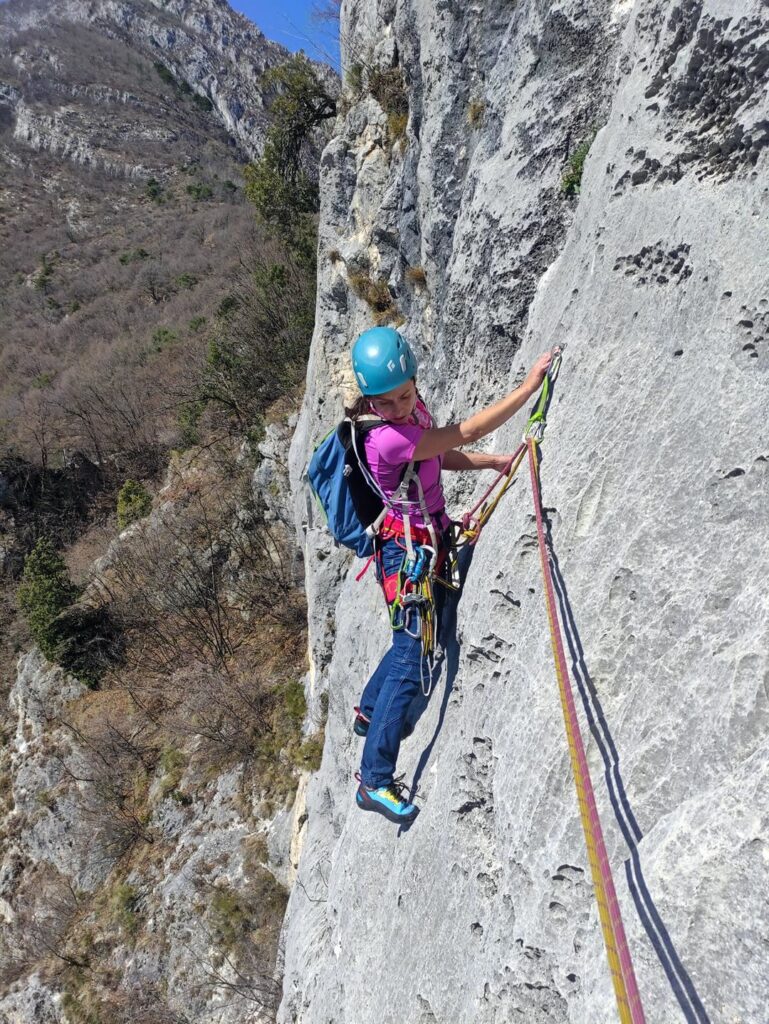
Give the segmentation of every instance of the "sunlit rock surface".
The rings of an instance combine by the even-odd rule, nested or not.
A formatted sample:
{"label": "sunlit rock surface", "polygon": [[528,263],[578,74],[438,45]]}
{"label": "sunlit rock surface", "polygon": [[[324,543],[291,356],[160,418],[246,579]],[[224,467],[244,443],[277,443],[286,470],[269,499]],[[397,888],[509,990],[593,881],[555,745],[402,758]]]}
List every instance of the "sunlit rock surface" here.
{"label": "sunlit rock surface", "polygon": [[[361,742],[352,734],[352,705],[387,644],[388,632],[373,574],[356,584],[358,565],[332,546],[301,480],[311,448],[341,414],[350,342],[373,316],[347,284],[353,273],[386,280],[420,358],[419,383],[440,423],[501,397],[539,353],[556,343],[567,344],[544,443],[542,487],[557,559],[584,656],[577,672],[600,728],[593,737],[577,697],[597,799],[647,1021],[759,1024],[766,1019],[769,874],[769,684],[767,576],[769,569],[769,337],[767,9],[759,0],[496,2],[473,6],[414,0],[342,3],[342,37],[349,84],[362,66],[400,66],[409,92],[408,126],[403,141],[388,140],[388,115],[363,88],[323,155],[319,311],[304,406],[292,448],[297,527],[307,553],[314,691],[328,690],[330,712],[323,766],[308,788],[304,848],[285,926],[286,971],[280,1021],[307,1024],[501,1024],[509,1021],[608,1024],[618,1017],[593,894],[552,663],[526,467],[475,550],[440,682],[412,737],[403,744],[399,768],[417,785],[421,814],[408,833],[353,806]],[[574,151],[594,134],[578,195],[565,196],[561,182]],[[451,508],[458,513],[485,485],[477,478],[448,484]],[[525,422],[523,413],[486,443],[495,451],[513,451]]]}

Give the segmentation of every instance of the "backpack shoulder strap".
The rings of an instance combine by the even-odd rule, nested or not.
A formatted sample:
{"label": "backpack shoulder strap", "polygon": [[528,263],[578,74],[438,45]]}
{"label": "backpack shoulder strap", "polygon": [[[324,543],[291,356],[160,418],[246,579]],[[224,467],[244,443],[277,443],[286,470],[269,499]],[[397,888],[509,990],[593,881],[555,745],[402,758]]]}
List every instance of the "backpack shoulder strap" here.
{"label": "backpack shoulder strap", "polygon": [[413,553],[407,497],[410,486],[414,484],[417,490],[421,514],[437,551],[437,543],[431,518],[426,506],[422,484],[418,472],[420,461],[412,460],[404,467],[398,489],[390,498],[385,495],[368,467],[362,442],[366,434],[377,427],[384,425],[386,421],[374,416],[365,416],[354,421],[346,417],[338,427],[340,440],[347,449],[351,447],[362,474],[366,482],[382,501],[383,509],[375,521],[366,530],[373,538],[377,534],[388,512],[399,503],[404,522],[404,533],[409,557],[413,557]]}

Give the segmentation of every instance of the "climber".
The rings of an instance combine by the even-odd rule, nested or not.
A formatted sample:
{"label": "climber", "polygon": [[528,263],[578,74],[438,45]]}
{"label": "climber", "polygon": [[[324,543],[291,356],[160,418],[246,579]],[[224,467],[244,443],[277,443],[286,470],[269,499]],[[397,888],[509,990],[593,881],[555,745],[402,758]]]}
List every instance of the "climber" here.
{"label": "climber", "polygon": [[[419,810],[403,796],[405,785],[395,781],[396,762],[410,704],[433,667],[424,656],[421,618],[430,611],[438,628],[445,590],[438,586],[433,609],[427,609],[412,586],[420,572],[430,571],[447,546],[451,525],[446,513],[441,481],[441,470],[505,469],[512,456],[457,451],[458,447],[474,442],[500,427],[539,390],[551,360],[549,352],[539,357],[521,385],[502,400],[456,424],[437,428],[416,386],[416,360],[406,339],[393,328],[375,327],[362,333],[352,347],[352,366],[361,393],[346,414],[354,421],[373,414],[386,422],[365,433],[364,457],[372,476],[390,505],[375,541],[376,576],[383,590],[393,629],[392,644],[364,688],[354,723],[354,732],[365,737],[356,802],[361,809],[375,811],[398,823],[410,823]],[[403,495],[404,472],[413,461],[417,478]]]}

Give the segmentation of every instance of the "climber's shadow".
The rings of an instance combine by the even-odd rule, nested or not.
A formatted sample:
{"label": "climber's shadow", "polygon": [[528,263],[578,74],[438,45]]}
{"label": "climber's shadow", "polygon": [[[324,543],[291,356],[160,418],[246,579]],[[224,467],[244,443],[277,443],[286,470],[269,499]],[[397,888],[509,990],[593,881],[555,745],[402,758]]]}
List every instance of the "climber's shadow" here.
{"label": "climber's shadow", "polygon": [[[458,605],[466,577],[473,559],[474,547],[467,544],[459,550],[457,564],[460,586],[458,591],[444,591],[445,598],[441,616],[438,637],[441,654],[436,659],[432,675],[433,685],[437,684],[445,665],[446,676],[437,723],[433,735],[420,757],[410,789],[412,801],[417,794],[420,779],[427,764],[438,736],[442,729],[459,664],[460,644],[457,635],[457,615]],[[420,693],[411,704],[406,720],[406,731],[412,731],[426,709],[429,699]]]}

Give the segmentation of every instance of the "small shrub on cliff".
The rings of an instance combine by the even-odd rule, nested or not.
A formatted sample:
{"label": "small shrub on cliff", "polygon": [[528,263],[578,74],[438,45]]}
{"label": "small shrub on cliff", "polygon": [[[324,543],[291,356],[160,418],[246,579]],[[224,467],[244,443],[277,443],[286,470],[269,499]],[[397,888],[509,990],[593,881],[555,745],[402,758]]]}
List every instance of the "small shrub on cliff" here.
{"label": "small shrub on cliff", "polygon": [[204,403],[199,401],[184,402],[180,407],[177,416],[177,423],[180,435],[180,443],[184,450],[200,443],[201,438],[200,429],[200,420],[205,408]]}
{"label": "small shrub on cliff", "polygon": [[355,99],[359,98],[362,92],[363,86],[363,66],[359,63],[354,63],[347,69],[346,78],[346,84]]}
{"label": "small shrub on cliff", "polygon": [[60,665],[89,687],[95,689],[106,667],[120,656],[121,641],[105,606],[92,607],[75,603],[79,595],[78,588],[71,582],[66,565],[48,538],[41,538],[26,559],[21,583],[17,595],[18,603],[34,639],[47,659]]}
{"label": "small shrub on cliff", "polygon": [[369,90],[387,115],[389,140],[391,144],[399,140],[405,136],[408,119],[409,109],[408,97],[406,86],[400,67],[386,68],[377,67],[369,71],[368,82]]}
{"label": "small shrub on cliff", "polygon": [[122,530],[132,523],[148,515],[152,506],[152,498],[142,484],[132,479],[127,479],[118,494],[117,509],[118,526]]}
{"label": "small shrub on cliff", "polygon": [[471,128],[476,129],[480,127],[483,122],[486,106],[484,100],[474,99],[469,102],[467,113],[467,120]]}
{"label": "small shrub on cliff", "polygon": [[186,186],[186,191],[194,200],[198,201],[208,199],[213,196],[213,189],[208,185],[201,182],[194,182],[194,183]]}
{"label": "small shrub on cliff", "polygon": [[368,272],[358,272],[349,274],[349,284],[354,293],[368,304],[374,315],[374,319],[377,324],[385,324],[396,320],[399,315],[398,310],[386,280],[382,279],[373,279]]}
{"label": "small shrub on cliff", "polygon": [[422,288],[426,287],[427,280],[424,268],[420,266],[413,267],[408,267],[405,272],[405,279],[417,287]]}
{"label": "small shrub on cliff", "polygon": [[162,202],[162,186],[156,178],[152,177],[146,182],[145,189],[145,193],[148,198],[156,202]]}
{"label": "small shrub on cliff", "polygon": [[578,195],[581,189],[581,182],[585,160],[596,134],[594,130],[590,136],[575,149],[569,160],[568,168],[562,177],[561,184],[561,190],[564,195],[569,197]]}
{"label": "small shrub on cliff", "polygon": [[17,594],[19,606],[26,620],[33,637],[43,653],[49,660],[56,661],[60,637],[53,625],[58,615],[76,600],[79,592],[70,579],[66,565],[48,538],[41,538],[25,560],[23,575]]}
{"label": "small shrub on cliff", "polygon": [[123,882],[115,886],[108,900],[108,910],[111,920],[123,932],[131,938],[136,937],[142,918],[138,912],[140,893],[136,888],[128,883]]}

